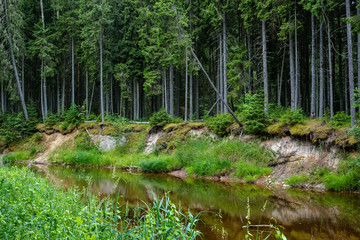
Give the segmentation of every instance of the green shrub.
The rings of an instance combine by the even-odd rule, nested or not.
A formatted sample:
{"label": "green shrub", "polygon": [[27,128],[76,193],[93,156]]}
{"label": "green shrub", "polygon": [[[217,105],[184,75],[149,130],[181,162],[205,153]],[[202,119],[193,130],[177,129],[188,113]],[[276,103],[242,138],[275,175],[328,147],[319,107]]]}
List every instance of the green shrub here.
{"label": "green shrub", "polygon": [[244,122],[245,124],[244,129],[247,133],[252,134],[262,134],[266,133],[266,129],[269,123],[265,114],[264,107],[264,100],[263,94],[258,94],[250,95],[252,94],[247,94],[245,103],[243,104],[243,108],[241,112],[239,117],[240,121]]}
{"label": "green shrub", "polygon": [[65,114],[64,117],[65,122],[69,123],[70,124],[74,124],[78,126],[80,123],[84,122],[86,116],[84,107],[80,107],[75,104],[72,104]]}
{"label": "green shrub", "polygon": [[288,185],[293,186],[300,186],[305,183],[309,181],[309,176],[305,175],[301,175],[299,176],[292,176],[284,182]]}
{"label": "green shrub", "polygon": [[342,111],[343,112],[338,112],[334,115],[333,120],[331,123],[331,125],[337,127],[341,127],[345,126],[349,124],[351,119],[346,113]]}
{"label": "green shrub", "polygon": [[4,141],[6,145],[7,144],[23,138],[27,136],[32,134],[35,130],[35,125],[33,120],[28,120],[27,122],[24,118],[23,113],[20,113],[16,114],[4,114],[2,120],[4,121],[0,121],[0,137],[1,135]]}
{"label": "green shrub", "polygon": [[153,114],[153,115],[150,119],[150,125],[156,127],[162,127],[172,122],[172,119],[170,115],[166,113],[166,111],[167,110],[163,109],[158,112]]}
{"label": "green shrub", "polygon": [[279,122],[283,124],[294,125],[299,123],[303,123],[305,119],[305,117],[302,110],[301,109],[295,110],[289,109],[280,117]]}
{"label": "green shrub", "polygon": [[208,125],[211,130],[216,134],[220,136],[224,136],[226,132],[226,130],[230,125],[234,123],[234,120],[231,114],[222,114],[206,119],[205,121]]}
{"label": "green shrub", "polygon": [[100,153],[96,150],[62,150],[51,156],[50,159],[51,162],[60,163],[76,164],[89,165],[99,165],[100,163],[101,157]]}
{"label": "green shrub", "polygon": [[62,120],[58,114],[49,114],[49,116],[47,117],[45,121],[46,125],[50,126],[54,126],[55,125]]}
{"label": "green shrub", "polygon": [[352,170],[347,171],[346,173],[330,174],[326,175],[323,179],[326,188],[333,191],[356,191],[360,190],[360,171],[352,169]]}

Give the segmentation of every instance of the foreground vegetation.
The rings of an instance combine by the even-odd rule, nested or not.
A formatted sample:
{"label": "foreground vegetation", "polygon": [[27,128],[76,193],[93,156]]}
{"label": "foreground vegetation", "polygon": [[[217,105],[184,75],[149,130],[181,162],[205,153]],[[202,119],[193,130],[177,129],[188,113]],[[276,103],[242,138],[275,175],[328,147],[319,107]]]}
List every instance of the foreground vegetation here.
{"label": "foreground vegetation", "polygon": [[186,216],[177,210],[175,206],[168,197],[155,201],[151,206],[139,207],[130,213],[128,209],[119,207],[117,200],[106,199],[99,201],[87,191],[80,191],[73,189],[66,191],[60,191],[44,179],[37,176],[26,168],[0,167],[0,239],[148,239],[152,238],[159,239],[194,239],[201,236],[200,232],[195,229],[198,219],[189,212]]}

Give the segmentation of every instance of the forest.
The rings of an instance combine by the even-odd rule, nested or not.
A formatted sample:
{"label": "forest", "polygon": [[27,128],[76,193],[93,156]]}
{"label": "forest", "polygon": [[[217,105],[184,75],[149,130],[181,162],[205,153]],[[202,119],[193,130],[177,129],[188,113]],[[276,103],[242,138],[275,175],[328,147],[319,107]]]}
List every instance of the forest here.
{"label": "forest", "polygon": [[238,111],[240,104],[246,102],[249,95],[257,93],[263,97],[265,115],[281,106],[301,111],[312,118],[333,118],[337,112],[344,112],[351,117],[351,125],[356,124],[356,109],[359,104],[357,88],[360,84],[360,10],[358,1],[320,0],[291,1],[287,0],[208,0],[204,1],[196,0],[111,0],[89,1],[41,0],[37,2],[25,0],[2,0],[0,7],[0,55],[1,115],[23,112],[23,118],[34,117],[44,121],[53,114],[62,114],[73,104],[83,107],[89,120],[116,115],[134,120],[148,119],[154,113],[162,109],[172,116],[188,120],[200,119],[204,116]]}

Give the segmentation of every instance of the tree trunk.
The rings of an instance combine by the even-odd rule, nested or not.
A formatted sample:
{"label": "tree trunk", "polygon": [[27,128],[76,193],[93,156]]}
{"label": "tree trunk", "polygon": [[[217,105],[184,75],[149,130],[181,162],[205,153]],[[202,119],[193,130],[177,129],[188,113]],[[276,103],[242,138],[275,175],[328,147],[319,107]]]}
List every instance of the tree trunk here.
{"label": "tree trunk", "polygon": [[199,118],[199,79],[200,78],[196,77],[195,82],[195,117],[197,121]]}
{"label": "tree trunk", "polygon": [[187,122],[188,120],[188,63],[187,54],[186,52],[185,59],[185,106],[184,121]]}
{"label": "tree trunk", "polygon": [[[226,15],[224,11],[223,14],[223,96],[224,100],[227,104],[227,98],[227,47],[226,28]],[[228,111],[226,107],[224,107],[224,113],[228,113]]]}
{"label": "tree trunk", "polygon": [[268,81],[267,62],[267,53],[266,34],[266,23],[264,19],[262,22],[262,43],[263,61],[263,72],[264,90],[264,98],[265,114],[268,115],[269,93],[268,95]]}
{"label": "tree trunk", "polygon": [[[23,110],[25,119],[28,120],[28,115],[26,106],[23,93],[22,93],[20,81],[17,68],[14,54],[13,49],[12,39],[11,34],[9,29],[7,29],[8,31],[7,35],[10,47],[11,58],[16,80],[18,92]],[[4,0],[5,13],[6,23],[9,24],[9,21],[7,13],[7,0]]]}
{"label": "tree trunk", "polygon": [[[354,106],[354,79],[353,64],[352,41],[351,24],[347,22],[347,37],[348,57],[348,66],[349,74],[348,72],[349,82],[350,104],[351,120],[351,126],[354,126],[356,123],[356,112]],[[350,9],[350,0],[346,0],[346,17],[349,18],[351,14]]]}
{"label": "tree trunk", "polygon": [[[219,82],[219,91],[222,98],[223,98],[223,92],[224,94],[223,86],[224,88],[223,82],[224,84],[223,78],[224,80],[223,70],[224,72],[223,62],[224,58],[223,57],[222,38],[221,34],[219,37],[219,67],[220,71]],[[224,104],[225,103],[221,102],[220,107],[220,112],[221,114],[224,113]]]}
{"label": "tree trunk", "polygon": [[72,90],[72,96],[71,94],[72,98],[71,98],[72,103],[75,103],[75,77],[74,60],[74,39],[72,36],[71,41],[71,52],[72,64],[71,62],[72,66],[72,87],[71,92]]}
{"label": "tree trunk", "polygon": [[88,120],[89,114],[89,103],[88,94],[89,82],[88,75],[88,71],[86,71],[85,81],[86,79],[85,86],[86,84],[85,88],[86,102],[86,117]]}
{"label": "tree trunk", "polygon": [[324,107],[324,66],[323,47],[323,23],[321,19],[320,26],[320,30],[319,49],[319,56],[320,60],[319,73],[319,91],[320,89],[319,98],[319,117],[321,118],[323,117]]}
{"label": "tree trunk", "polygon": [[295,3],[295,102],[296,110],[299,106],[300,108],[300,69],[299,62],[298,45],[297,26],[297,17],[296,0]]}
{"label": "tree trunk", "polygon": [[192,72],[189,77],[189,91],[190,89],[189,94],[189,106],[190,120],[194,119],[193,118],[193,77]]}
{"label": "tree trunk", "polygon": [[171,62],[170,66],[169,77],[169,92],[170,96],[169,99],[170,103],[169,104],[170,108],[169,115],[170,113],[171,117],[174,117],[174,75],[173,65]]}
{"label": "tree trunk", "polygon": [[282,87],[283,73],[284,69],[285,57],[285,50],[283,55],[281,69],[279,78],[278,89],[278,100],[277,98],[278,105],[281,105],[281,95]]}
{"label": "tree trunk", "polygon": [[[357,66],[358,82],[358,89],[360,89],[360,33],[358,33],[357,36]],[[360,16],[360,7],[357,8],[357,14],[359,18]],[[360,0],[358,0],[357,2],[358,6],[360,4]],[[360,113],[360,106],[359,108],[359,115]]]}
{"label": "tree trunk", "polygon": [[[249,88],[251,93],[253,93],[253,82],[252,73],[253,75],[252,70],[252,66],[253,65],[249,64],[248,72],[249,78]],[[250,64],[252,61],[252,57],[251,40],[251,35],[250,33],[246,34],[248,35],[248,60]]]}
{"label": "tree trunk", "polygon": [[296,110],[295,87],[295,81],[294,62],[294,43],[290,32],[289,34],[289,46],[290,64],[290,83],[291,101],[291,108],[292,110]]}
{"label": "tree trunk", "polygon": [[40,86],[41,98],[40,96],[41,104],[41,110],[43,122],[45,121],[45,115],[44,100],[43,83],[43,69],[44,61],[42,58],[41,65],[41,74],[40,78],[41,82],[40,81]]}
{"label": "tree trunk", "polygon": [[1,86],[1,105],[2,113],[5,113],[5,94],[3,86],[4,84],[2,81]]}
{"label": "tree trunk", "polygon": [[60,99],[60,75],[58,74],[57,73],[56,89],[56,96],[57,108],[57,112],[59,115],[61,111],[60,102],[61,102]]}
{"label": "tree trunk", "polygon": [[312,33],[311,40],[312,38],[311,45],[311,108],[310,112],[311,114],[311,118],[314,118],[316,114],[315,109],[315,84],[316,80],[315,65],[315,23],[314,16],[315,15],[311,14],[311,29]]}
{"label": "tree trunk", "polygon": [[25,89],[24,91],[25,87],[25,65],[24,61],[25,63],[25,58],[23,54],[22,57],[22,75],[21,73],[22,82],[21,80],[22,86],[22,92],[25,100]]}
{"label": "tree trunk", "polygon": [[[103,87],[103,47],[102,45],[103,37],[101,32],[99,37],[100,53],[100,109],[102,122],[104,122],[104,104]],[[74,95],[74,88],[72,88],[72,92]]]}
{"label": "tree trunk", "polygon": [[330,115],[332,121],[334,116],[333,101],[333,71],[332,60],[331,41],[331,33],[330,24],[328,21],[328,55],[329,73],[329,97]]}

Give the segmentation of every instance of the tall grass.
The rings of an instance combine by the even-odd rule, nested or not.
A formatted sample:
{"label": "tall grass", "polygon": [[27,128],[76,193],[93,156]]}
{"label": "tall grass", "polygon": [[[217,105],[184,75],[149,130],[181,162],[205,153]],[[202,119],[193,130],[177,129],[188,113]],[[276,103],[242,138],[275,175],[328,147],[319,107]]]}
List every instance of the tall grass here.
{"label": "tall grass", "polygon": [[25,168],[6,167],[0,167],[0,239],[195,239],[202,234],[195,229],[198,220],[197,216],[193,216],[190,212],[186,215],[177,210],[175,206],[167,196],[159,200],[155,200],[153,204],[137,210],[130,219],[127,211],[121,211],[117,199],[113,201],[107,198],[100,201],[94,196],[85,190],[81,192],[75,189],[67,191],[60,191],[44,179],[37,176]]}

